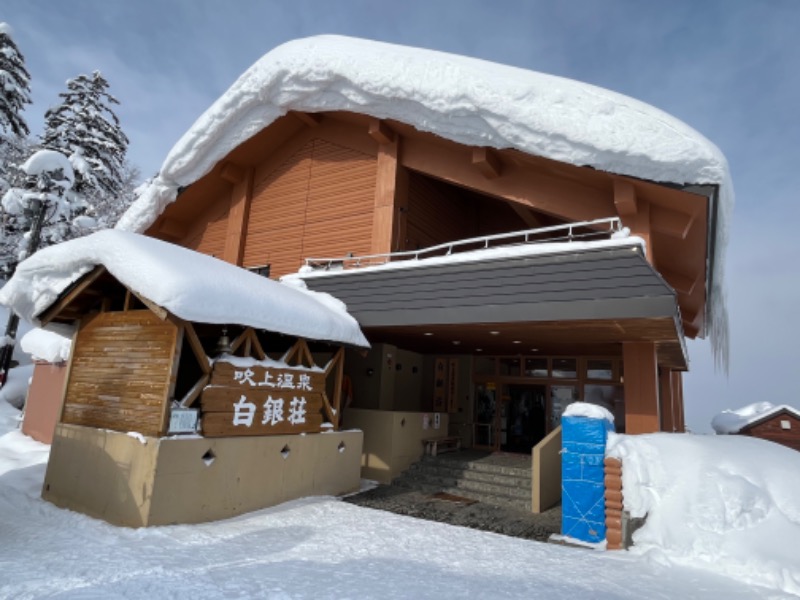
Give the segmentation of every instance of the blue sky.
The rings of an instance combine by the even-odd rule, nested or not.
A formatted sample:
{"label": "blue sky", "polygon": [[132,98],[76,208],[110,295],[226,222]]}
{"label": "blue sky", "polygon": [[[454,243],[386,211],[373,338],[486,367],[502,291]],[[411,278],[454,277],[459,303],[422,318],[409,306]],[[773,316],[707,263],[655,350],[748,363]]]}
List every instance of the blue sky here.
{"label": "blue sky", "polygon": [[663,3],[638,0],[499,1],[493,2],[407,0],[403,2],[294,0],[290,2],[185,0],[4,0],[0,18],[11,25],[32,77],[33,106],[25,113],[32,130],[39,133],[45,109],[56,102],[67,78],[100,69],[122,103],[117,112],[131,141],[129,157],[147,175],[154,173],[182,132],[256,59],[284,41],[315,34],[336,33],[457,53],[581,80],[638,98],[679,117],[718,145],[729,159],[737,198],[727,262],[732,351],[730,376],[715,372],[708,343],[690,343],[692,371],[686,378],[685,396],[690,427],[707,432],[710,419],[718,410],[763,400],[800,406],[800,394],[795,383],[800,298],[798,180],[800,128],[800,0],[672,0]]}

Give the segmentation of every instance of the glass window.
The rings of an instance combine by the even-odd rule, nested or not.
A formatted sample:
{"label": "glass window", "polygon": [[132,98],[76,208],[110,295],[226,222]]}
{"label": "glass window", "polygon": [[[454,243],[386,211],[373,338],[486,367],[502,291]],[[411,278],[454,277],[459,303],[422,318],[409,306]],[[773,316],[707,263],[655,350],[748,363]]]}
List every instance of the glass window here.
{"label": "glass window", "polygon": [[498,360],[499,366],[499,375],[518,376],[521,374],[520,363],[521,362],[519,358],[501,358]]}
{"label": "glass window", "polygon": [[577,360],[573,358],[553,358],[553,368],[552,375],[555,378],[570,379],[577,379]]}
{"label": "glass window", "polygon": [[535,357],[537,358],[526,358],[525,360],[524,375],[531,377],[537,377],[544,378],[548,377],[548,363],[547,358]]}
{"label": "glass window", "polygon": [[553,385],[551,388],[551,411],[550,416],[551,424],[551,428],[555,428],[559,425],[563,411],[572,403],[578,401],[578,390],[576,386],[568,385]]}
{"label": "glass window", "polygon": [[495,375],[495,359],[488,357],[475,357],[474,362],[474,371],[476,375]]}
{"label": "glass window", "polygon": [[612,360],[600,359],[589,359],[587,362],[587,379],[600,380],[613,380],[613,364]]}

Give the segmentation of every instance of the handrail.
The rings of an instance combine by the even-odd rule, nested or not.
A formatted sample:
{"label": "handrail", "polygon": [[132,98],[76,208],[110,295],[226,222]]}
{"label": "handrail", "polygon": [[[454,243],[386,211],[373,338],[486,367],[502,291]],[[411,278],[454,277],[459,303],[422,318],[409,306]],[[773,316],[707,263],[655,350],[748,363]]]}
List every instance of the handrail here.
{"label": "handrail", "polygon": [[[317,269],[344,268],[346,262],[352,268],[383,264],[394,259],[410,259],[417,260],[426,255],[433,255],[440,251],[445,255],[451,255],[454,250],[469,246],[480,245],[484,249],[489,248],[492,242],[520,239],[522,244],[531,244],[562,241],[570,241],[604,235],[610,235],[621,230],[621,220],[617,217],[606,218],[491,235],[470,238],[448,242],[420,249],[368,255],[330,258],[305,258],[305,265]],[[604,229],[585,233],[574,233],[577,228],[596,228],[606,226]],[[566,235],[537,239],[530,238],[563,231]]]}

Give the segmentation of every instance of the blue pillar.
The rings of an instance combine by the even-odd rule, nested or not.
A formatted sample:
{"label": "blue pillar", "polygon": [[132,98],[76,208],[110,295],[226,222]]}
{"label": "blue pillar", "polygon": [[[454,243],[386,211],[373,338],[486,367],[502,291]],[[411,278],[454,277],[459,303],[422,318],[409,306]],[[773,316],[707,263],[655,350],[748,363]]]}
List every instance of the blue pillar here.
{"label": "blue pillar", "polygon": [[613,424],[608,420],[583,416],[562,416],[562,534],[575,539],[593,543],[602,542],[606,536],[604,494],[604,468],[603,464],[608,433],[614,430]]}

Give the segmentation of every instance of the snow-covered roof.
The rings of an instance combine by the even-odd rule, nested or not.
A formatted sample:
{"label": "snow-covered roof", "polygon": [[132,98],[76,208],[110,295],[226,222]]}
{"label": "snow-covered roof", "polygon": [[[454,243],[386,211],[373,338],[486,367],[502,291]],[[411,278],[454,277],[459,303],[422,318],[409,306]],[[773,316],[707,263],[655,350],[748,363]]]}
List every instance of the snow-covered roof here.
{"label": "snow-covered roof", "polygon": [[119,221],[118,228],[142,233],[175,199],[179,188],[197,181],[232,150],[288,112],[348,111],[399,121],[461,144],[513,149],[563,162],[660,182],[718,185],[720,205],[717,209],[714,270],[710,295],[710,330],[715,349],[727,352],[727,312],[724,305],[723,260],[729,215],[733,204],[733,191],[726,159],[716,146],[692,128],[659,109],[617,93],[577,81],[462,56],[359,39],[325,35],[292,41],[275,48],[250,67],[195,123],[170,151],[159,173]]}
{"label": "snow-covered roof", "polygon": [[736,410],[725,410],[714,416],[711,423],[712,427],[717,434],[734,434],[739,432],[749,426],[767,419],[785,411],[800,419],[800,410],[787,405],[773,405],[772,403],[764,401],[751,404]]}
{"label": "snow-covered roof", "polygon": [[357,323],[347,312],[344,304],[327,294],[299,289],[273,281],[212,257],[142,235],[118,230],[106,230],[41,250],[20,264],[14,276],[0,291],[0,303],[13,308],[22,318],[33,322],[75,281],[98,265],[102,265],[122,284],[186,321],[206,323],[243,325],[310,339],[337,342],[363,347],[370,347]]}
{"label": "snow-covered roof", "polygon": [[20,343],[21,349],[26,353],[31,355],[33,359],[54,363],[65,362],[69,360],[72,342],[71,337],[73,327],[62,324],[50,324],[49,329],[33,328],[21,338]]}

